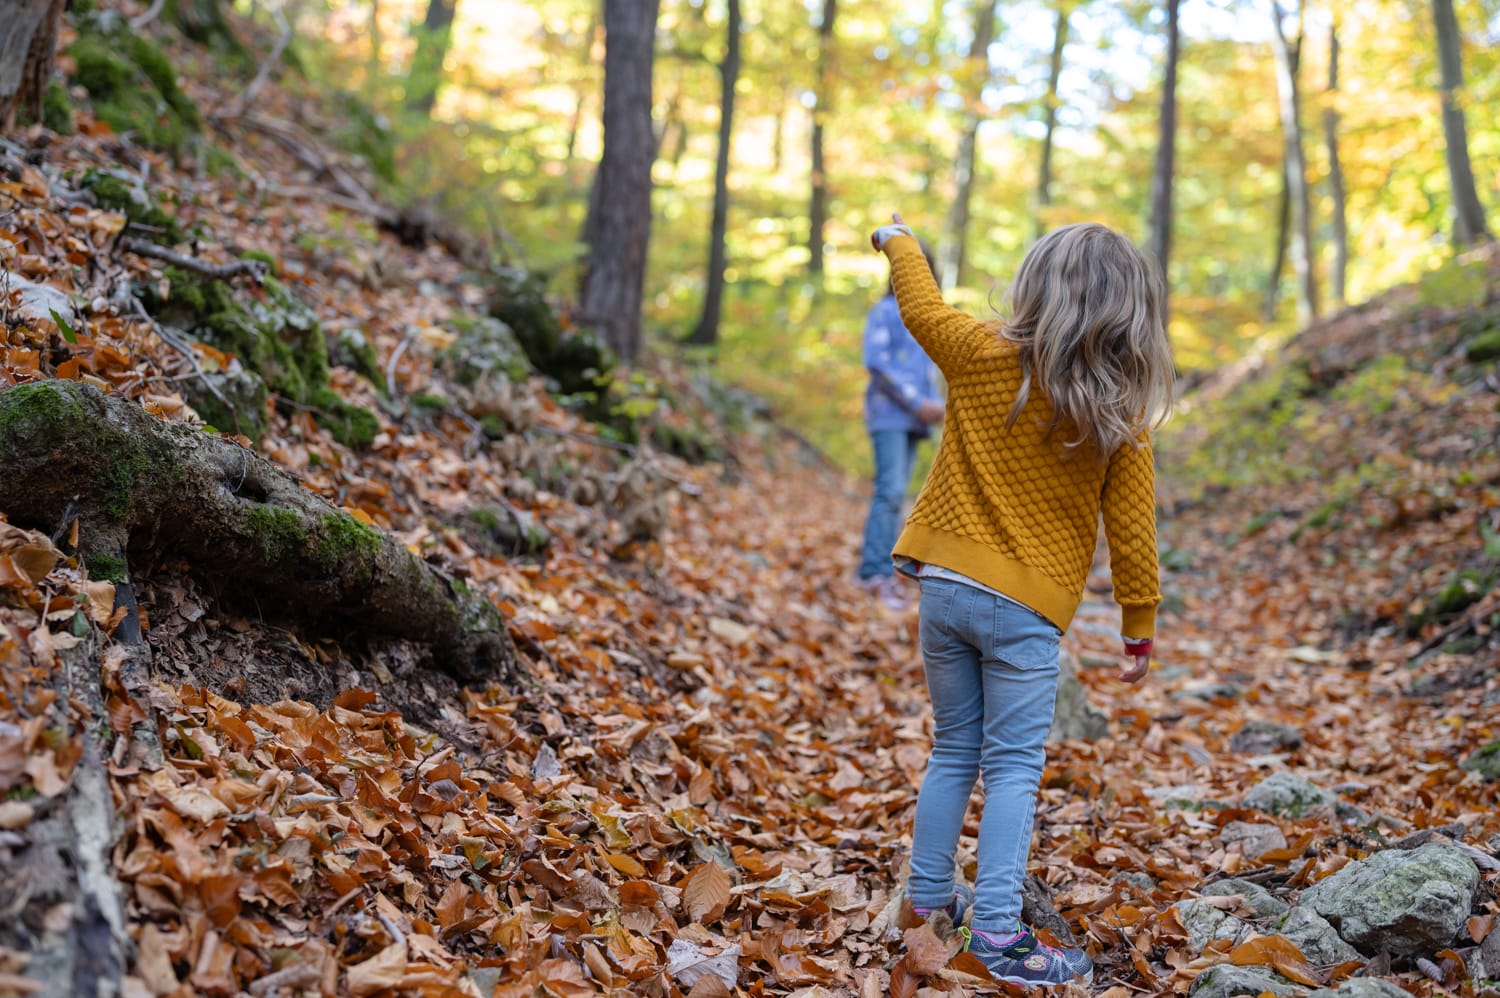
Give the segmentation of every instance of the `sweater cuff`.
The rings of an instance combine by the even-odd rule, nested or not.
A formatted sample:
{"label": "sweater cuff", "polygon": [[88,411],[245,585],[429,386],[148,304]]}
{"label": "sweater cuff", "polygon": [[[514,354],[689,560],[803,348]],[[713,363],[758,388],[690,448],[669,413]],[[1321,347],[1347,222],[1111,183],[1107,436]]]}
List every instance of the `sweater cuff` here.
{"label": "sweater cuff", "polygon": [[1126,655],[1131,656],[1150,656],[1155,641],[1151,638],[1139,639],[1124,637],[1123,642]]}
{"label": "sweater cuff", "polygon": [[1121,633],[1127,635],[1153,637],[1156,631],[1156,604],[1122,606],[1122,618]]}

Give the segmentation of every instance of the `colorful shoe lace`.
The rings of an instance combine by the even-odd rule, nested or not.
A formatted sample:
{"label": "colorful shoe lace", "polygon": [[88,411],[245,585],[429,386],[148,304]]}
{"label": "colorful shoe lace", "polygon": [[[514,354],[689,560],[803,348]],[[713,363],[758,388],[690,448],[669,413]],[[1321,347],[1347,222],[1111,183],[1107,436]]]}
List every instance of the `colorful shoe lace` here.
{"label": "colorful shoe lace", "polygon": [[1081,977],[1085,984],[1092,981],[1093,962],[1082,950],[1054,947],[1041,943],[1028,929],[1011,938],[997,942],[980,933],[962,927],[960,934],[965,940],[965,949],[979,958],[997,980],[1029,986],[1061,985]]}
{"label": "colorful shoe lace", "polygon": [[946,908],[936,909],[919,908],[914,906],[912,910],[919,917],[925,919],[938,912],[946,912],[955,928],[962,924],[974,900],[974,890],[967,885],[959,883],[955,887],[954,898]]}

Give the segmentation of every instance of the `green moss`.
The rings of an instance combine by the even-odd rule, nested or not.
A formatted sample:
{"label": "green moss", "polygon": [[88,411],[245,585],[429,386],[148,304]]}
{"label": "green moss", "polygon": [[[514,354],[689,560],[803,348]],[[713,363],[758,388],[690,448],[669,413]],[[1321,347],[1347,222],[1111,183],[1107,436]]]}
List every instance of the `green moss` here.
{"label": "green moss", "polygon": [[452,404],[446,396],[430,393],[418,393],[411,396],[409,401],[412,408],[423,411],[435,413],[446,412]]}
{"label": "green moss", "polygon": [[178,85],[176,72],[166,54],[146,38],[132,31],[124,20],[117,17],[85,16],[76,19],[80,34],[69,50],[76,67],[74,78],[89,92],[96,116],[120,134],[129,134],[145,144],[179,154],[190,136],[197,132],[201,123],[199,112]]}
{"label": "green moss", "polygon": [[365,560],[369,569],[373,568],[372,562],[382,545],[382,533],[346,513],[338,512],[322,517],[320,535],[315,554],[316,559],[325,570],[353,558]]}
{"label": "green moss", "polygon": [[338,333],[331,344],[330,363],[355,371],[363,376],[382,394],[386,392],[385,378],[373,345],[363,331],[357,328],[346,328]]}
{"label": "green moss", "polygon": [[306,546],[307,538],[300,517],[294,512],[263,505],[252,510],[247,519],[247,529],[252,539],[258,544],[268,561],[276,562],[295,555]]}
{"label": "green moss", "polygon": [[94,579],[107,581],[118,584],[127,581],[127,566],[124,559],[113,555],[98,553],[87,556],[86,564],[90,577]]}
{"label": "green moss", "polygon": [[330,388],[324,387],[314,391],[310,403],[321,425],[337,440],[347,446],[358,448],[368,447],[374,440],[380,429],[379,420],[370,410],[350,403]]}
{"label": "green moss", "polygon": [[72,134],[74,130],[72,102],[65,85],[56,79],[49,82],[43,94],[42,115],[42,124],[52,131],[61,134]]}
{"label": "green moss", "polygon": [[52,435],[81,423],[87,417],[82,403],[64,393],[55,381],[41,381],[11,387],[0,393],[0,445],[8,446],[12,438],[29,437]]}
{"label": "green moss", "polygon": [[1500,740],[1490,742],[1478,749],[1461,764],[1461,768],[1478,773],[1486,780],[1495,780],[1500,779]]}
{"label": "green moss", "polygon": [[82,186],[93,193],[101,207],[125,216],[129,222],[148,231],[153,240],[163,245],[171,245],[183,241],[184,235],[174,217],[135,180],[111,173],[91,170],[83,177]]}
{"label": "green moss", "polygon": [[123,518],[128,512],[137,484],[153,470],[151,458],[143,450],[131,447],[106,449],[102,452],[106,462],[101,470],[101,476],[107,488],[105,511],[112,517]]}
{"label": "green moss", "polygon": [[1465,351],[1466,359],[1472,363],[1484,363],[1500,358],[1500,326],[1483,331],[1476,335],[1465,344]]}

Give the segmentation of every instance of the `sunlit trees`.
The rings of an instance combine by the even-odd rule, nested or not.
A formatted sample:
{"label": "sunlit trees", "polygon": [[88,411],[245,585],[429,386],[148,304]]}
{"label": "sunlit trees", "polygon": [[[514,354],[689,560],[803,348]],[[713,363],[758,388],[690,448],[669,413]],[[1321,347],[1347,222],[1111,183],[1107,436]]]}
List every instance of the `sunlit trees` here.
{"label": "sunlit trees", "polygon": [[1064,63],[1064,56],[1069,34],[1069,24],[1074,4],[1072,0],[1056,0],[1054,40],[1049,65],[1048,81],[1043,112],[1043,134],[1036,187],[1036,235],[1039,239],[1046,227],[1046,210],[1052,201],[1052,157],[1059,105],[1059,84]]}
{"label": "sunlit trees", "polygon": [[1463,81],[1461,42],[1452,0],[1432,0],[1433,15],[1436,27],[1441,78],[1443,130],[1446,142],[1445,152],[1453,202],[1453,240],[1456,245],[1465,246],[1490,238],[1482,206],[1477,194],[1469,153],[1465,116],[1461,100]]}
{"label": "sunlit trees", "polygon": [[725,278],[726,256],[726,234],[729,198],[729,177],[736,85],[739,73],[741,24],[739,0],[726,0],[725,52],[719,66],[721,81],[720,119],[715,174],[714,200],[710,236],[710,249],[703,312],[688,341],[696,345],[713,345],[717,340]]}
{"label": "sunlit trees", "polygon": [[830,195],[830,186],[826,162],[825,129],[831,111],[834,71],[835,28],[838,9],[837,0],[823,0],[821,17],[818,24],[817,79],[813,98],[810,155],[811,193],[809,203],[808,272],[816,278],[824,273],[824,246]]}
{"label": "sunlit trees", "polygon": [[408,71],[406,91],[406,105],[408,110],[424,116],[431,115],[443,79],[445,59],[451,43],[458,0],[427,0],[425,17],[416,37],[416,48]]}
{"label": "sunlit trees", "polygon": [[1333,256],[1330,266],[1330,290],[1336,306],[1345,305],[1348,256],[1347,202],[1343,169],[1339,151],[1339,114],[1337,105],[1339,90],[1339,56],[1338,17],[1336,12],[1331,16],[1328,31],[1328,83],[1322,117],[1326,153],[1328,160],[1328,180],[1331,215],[1330,221]]}
{"label": "sunlit trees", "polygon": [[578,308],[579,321],[596,329],[626,364],[633,361],[641,345],[641,312],[644,279],[651,224],[651,172],[657,145],[652,128],[652,74],[655,30],[660,0],[604,0],[605,68],[602,157],[594,181],[584,233],[587,248]]}
{"label": "sunlit trees", "polygon": [[995,35],[996,19],[995,0],[974,0],[972,32],[960,95],[963,100],[958,146],[953,168],[954,194],[938,253],[938,272],[944,288],[950,290],[967,280],[967,244],[971,206],[979,157],[977,146],[978,131],[982,120],[984,91],[991,78],[989,49]]}
{"label": "sunlit trees", "polygon": [[1158,263],[1167,288],[1171,288],[1168,267],[1170,259],[1173,220],[1172,201],[1177,110],[1176,93],[1180,47],[1179,0],[1165,0],[1166,26],[1166,54],[1161,95],[1157,150],[1151,185],[1149,240],[1149,251]]}
{"label": "sunlit trees", "polygon": [[[1317,316],[1319,311],[1316,271],[1312,245],[1311,200],[1300,113],[1299,71],[1304,33],[1302,0],[1293,0],[1297,7],[1291,12],[1284,11],[1279,0],[1270,0],[1274,30],[1272,44],[1277,69],[1278,99],[1284,144],[1285,224],[1287,235],[1281,244],[1288,245],[1298,285],[1298,321],[1303,324]],[[1295,33],[1288,34],[1286,23],[1289,18],[1295,21]],[[1279,279],[1279,268],[1271,274],[1273,288]]]}

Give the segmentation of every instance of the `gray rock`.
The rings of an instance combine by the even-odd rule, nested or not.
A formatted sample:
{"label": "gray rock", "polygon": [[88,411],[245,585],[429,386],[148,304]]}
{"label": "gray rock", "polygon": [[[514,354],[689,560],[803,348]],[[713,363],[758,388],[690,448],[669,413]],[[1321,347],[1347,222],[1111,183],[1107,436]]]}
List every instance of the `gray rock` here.
{"label": "gray rock", "polygon": [[1210,942],[1217,939],[1227,940],[1232,944],[1236,945],[1248,938],[1255,930],[1249,923],[1200,899],[1189,899],[1175,903],[1172,907],[1176,911],[1178,920],[1187,932],[1190,947],[1195,954],[1201,953]]}
{"label": "gray rock", "polygon": [[1353,978],[1343,982],[1336,988],[1310,991],[1307,998],[1410,998],[1409,992],[1390,982],[1376,978]]}
{"label": "gray rock", "polygon": [[1246,857],[1252,859],[1272,850],[1286,848],[1288,843],[1280,828],[1274,824],[1233,821],[1224,825],[1220,833],[1220,839],[1226,849],[1236,849]]}
{"label": "gray rock", "polygon": [[1264,720],[1255,719],[1249,721],[1231,735],[1228,746],[1232,752],[1244,755],[1260,755],[1295,750],[1303,745],[1303,737],[1301,731],[1293,727]]}
{"label": "gray rock", "polygon": [[1486,781],[1492,781],[1500,778],[1500,739],[1484,745],[1472,753],[1461,765],[1463,769],[1479,773]]}
{"label": "gray rock", "polygon": [[1170,698],[1176,700],[1195,699],[1207,702],[1221,699],[1230,700],[1238,699],[1242,692],[1240,687],[1231,683],[1215,680],[1193,680],[1168,693]]}
{"label": "gray rock", "polygon": [[1056,696],[1054,718],[1048,739],[1054,741],[1096,741],[1108,734],[1108,716],[1088,699],[1083,686],[1077,678],[1077,666],[1072,655],[1065,650],[1060,650],[1059,657],[1060,673]]}
{"label": "gray rock", "polygon": [[1205,896],[1222,896],[1244,895],[1245,905],[1252,910],[1257,918],[1269,918],[1282,915],[1290,909],[1288,903],[1276,897],[1263,887],[1253,882],[1236,878],[1232,878],[1215,882],[1203,888],[1200,893]]}
{"label": "gray rock", "polygon": [[1340,937],[1332,925],[1324,918],[1309,907],[1299,906],[1291,909],[1279,927],[1279,932],[1297,944],[1309,962],[1316,966],[1331,967],[1361,958],[1360,954]]}
{"label": "gray rock", "polygon": [[1384,950],[1401,957],[1429,954],[1450,944],[1469,913],[1478,881],[1478,868],[1462,851],[1447,845],[1429,844],[1414,850],[1385,850],[1350,864],[1304,891],[1299,900],[1327,919],[1346,941],[1369,953]]}
{"label": "gray rock", "polygon": [[1237,967],[1230,964],[1220,964],[1202,972],[1194,981],[1189,993],[1197,998],[1231,998],[1242,995],[1260,995],[1267,992],[1287,998],[1300,992],[1300,988],[1270,971],[1255,967]]}
{"label": "gray rock", "polygon": [[1302,817],[1314,808],[1322,806],[1331,806],[1336,799],[1332,793],[1288,772],[1278,772],[1272,774],[1250,789],[1242,801],[1243,806],[1257,809],[1268,813],[1290,817]]}
{"label": "gray rock", "polygon": [[1341,824],[1364,827],[1373,823],[1375,819],[1373,815],[1354,804],[1343,800],[1337,800],[1334,805],[1335,815]]}

